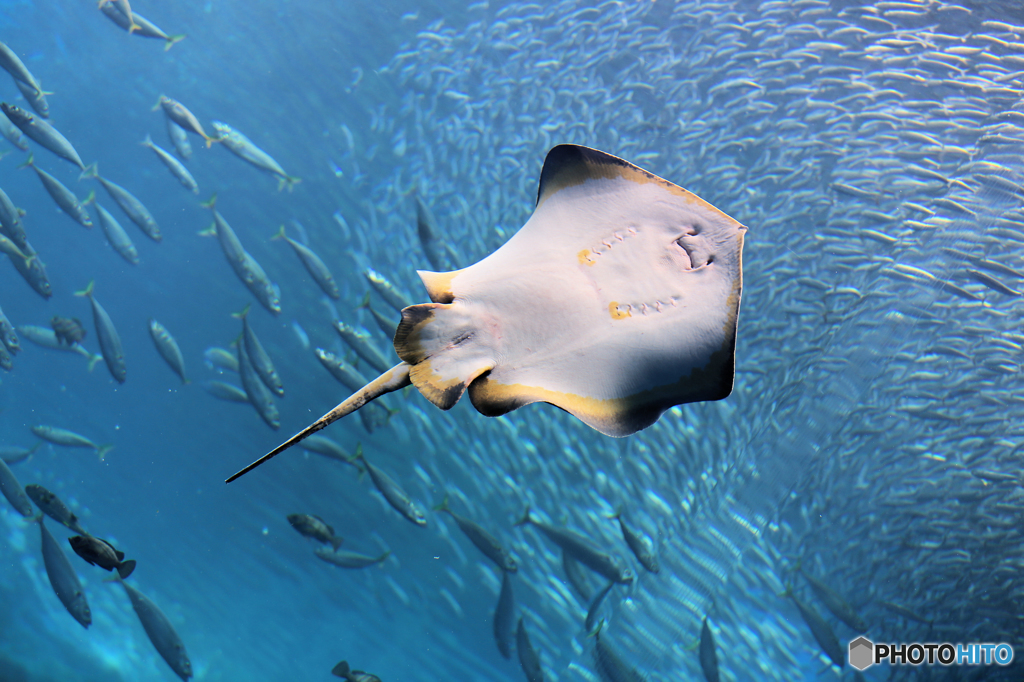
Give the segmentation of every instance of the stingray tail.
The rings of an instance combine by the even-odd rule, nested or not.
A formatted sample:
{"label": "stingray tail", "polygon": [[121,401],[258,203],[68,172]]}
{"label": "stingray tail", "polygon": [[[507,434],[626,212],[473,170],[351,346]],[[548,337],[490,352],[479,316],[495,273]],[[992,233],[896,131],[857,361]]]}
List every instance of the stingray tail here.
{"label": "stingray tail", "polygon": [[471,382],[495,366],[487,342],[476,320],[460,306],[436,302],[410,306],[402,310],[402,319],[394,336],[394,346],[398,356],[411,365],[410,380],[424,396],[442,410],[448,410],[456,404]]}
{"label": "stingray tail", "polygon": [[354,412],[378,397],[405,387],[410,383],[410,366],[405,361],[392,368],[364,387],[316,421],[264,456],[226,479],[226,483],[230,483],[263,463],[345,416]]}

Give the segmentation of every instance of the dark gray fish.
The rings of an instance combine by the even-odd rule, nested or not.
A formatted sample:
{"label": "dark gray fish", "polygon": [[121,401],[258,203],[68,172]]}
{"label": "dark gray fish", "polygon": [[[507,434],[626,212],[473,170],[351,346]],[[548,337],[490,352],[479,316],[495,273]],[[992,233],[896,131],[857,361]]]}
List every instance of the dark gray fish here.
{"label": "dark gray fish", "polygon": [[639,562],[649,571],[656,574],[660,571],[659,564],[656,557],[651,550],[649,542],[641,535],[637,533],[627,526],[623,517],[623,512],[620,508],[614,515],[609,518],[618,520],[623,537],[629,547]]}
{"label": "dark gray fish", "polygon": [[30,244],[26,242],[21,248],[25,255],[29,256],[28,260],[12,255],[8,256],[15,268],[32,289],[46,300],[52,296],[52,288],[44,264]]}
{"label": "dark gray fish", "polygon": [[152,644],[175,673],[185,682],[192,676],[192,667],[182,640],[164,613],[146,596],[123,580],[119,580],[126,591],[137,615]]}
{"label": "dark gray fish", "polygon": [[398,323],[380,313],[371,306],[371,297],[370,292],[367,292],[362,303],[358,308],[368,310],[379,328],[386,336],[393,339],[397,333]]}
{"label": "dark gray fish", "polygon": [[195,194],[198,194],[199,190],[197,182],[184,165],[168,152],[154,143],[148,133],[146,137],[140,144],[151,149],[183,186]]}
{"label": "dark gray fish", "polygon": [[434,507],[434,511],[446,512],[455,520],[460,529],[466,536],[486,557],[492,561],[502,570],[506,572],[517,572],[517,564],[513,558],[493,535],[473,521],[457,514],[451,510],[448,504],[448,496],[446,495],[441,503]]}
{"label": "dark gray fish", "polygon": [[50,326],[53,330],[53,335],[57,337],[57,343],[65,344],[71,346],[82,342],[86,336],[85,328],[77,317],[62,317],[59,315],[54,315],[50,320]]}
{"label": "dark gray fish", "polygon": [[48,516],[64,526],[81,535],[87,535],[86,531],[82,528],[77,517],[55,494],[38,484],[30,484],[25,487],[25,491],[30,499]]}
{"label": "dark gray fish", "polygon": [[243,328],[241,342],[244,343],[247,356],[260,379],[266,387],[279,397],[284,397],[284,389],[280,378],[276,371],[272,361],[259,340],[248,321],[250,306],[246,306],[240,313],[233,314],[234,317],[241,320]]}
{"label": "dark gray fish", "polygon": [[28,151],[29,147],[20,130],[16,127],[11,122],[6,116],[0,116],[0,134],[19,150],[24,151]]}
{"label": "dark gray fish", "polygon": [[341,338],[359,357],[370,365],[375,370],[382,373],[389,369],[387,362],[384,357],[374,345],[368,332],[364,330],[358,330],[337,319],[333,325]]}
{"label": "dark gray fish", "polygon": [[239,364],[239,373],[243,388],[250,402],[267,425],[276,431],[280,426],[279,412],[273,400],[272,395],[253,367],[246,351],[244,343],[237,343],[237,349]]}
{"label": "dark gray fish", "polygon": [[887,601],[878,601],[879,605],[893,613],[906,619],[921,623],[930,625],[934,622],[933,619],[928,619],[903,605]]}
{"label": "dark gray fish", "polygon": [[175,35],[169,35],[150,21],[132,10],[130,19],[115,3],[108,1],[101,5],[100,9],[113,23],[131,34],[149,38],[160,39],[165,41],[164,51],[169,50],[172,46],[187,37],[183,34]]}
{"label": "dark gray fish", "polygon": [[843,668],[845,661],[845,654],[828,622],[823,619],[819,613],[810,606],[806,605],[793,594],[788,588],[785,594],[793,601],[811,632],[815,640],[834,665]]}
{"label": "dark gray fish", "polygon": [[835,617],[860,634],[867,632],[867,625],[846,600],[822,581],[801,569],[800,572],[811,587],[816,596]]}
{"label": "dark gray fish", "polygon": [[158,102],[158,106],[164,111],[166,117],[184,130],[201,136],[205,141],[207,147],[210,147],[215,140],[207,135],[196,117],[182,104],[161,94]]}
{"label": "dark gray fish", "polygon": [[36,86],[28,84],[20,80],[15,80],[16,85],[23,96],[30,104],[36,113],[41,117],[45,119],[49,119],[49,110],[47,101],[45,95],[50,94],[43,91]]}
{"label": "dark gray fish", "polygon": [[54,177],[34,164],[34,155],[30,154],[28,160],[18,168],[29,166],[34,170],[48,193],[62,211],[84,227],[91,228],[93,224],[84,205],[90,203],[94,196],[91,192],[89,196],[84,202],[79,202],[75,194]]}
{"label": "dark gray fish", "polygon": [[384,562],[390,555],[391,551],[386,551],[381,555],[377,557],[372,557],[354,552],[340,551],[331,551],[324,548],[317,548],[315,551],[316,556],[326,562],[342,568],[353,569],[359,569]]}
{"label": "dark gray fish", "polygon": [[187,160],[191,158],[192,150],[190,142],[186,131],[176,123],[169,117],[165,117],[168,136],[178,155],[183,159]]}
{"label": "dark gray fish", "polygon": [[338,677],[344,678],[348,682],[381,682],[380,678],[369,673],[359,670],[352,670],[346,661],[340,661],[332,670],[332,674]]}
{"label": "dark gray fish", "polygon": [[449,270],[443,246],[436,237],[434,228],[435,222],[431,211],[423,202],[420,197],[416,195],[417,232],[420,243],[429,263],[434,270],[441,272]]}
{"label": "dark gray fish", "polygon": [[596,670],[604,682],[646,682],[648,678],[632,667],[625,663],[607,641],[601,637],[603,622],[598,627],[594,635],[595,639],[595,646],[594,653]]}
{"label": "dark gray fish", "polygon": [[38,92],[42,91],[34,77],[14,51],[8,46],[0,41],[0,67],[7,71],[16,82],[21,82],[31,87]]}
{"label": "dark gray fish", "polygon": [[30,428],[33,434],[45,441],[66,447],[77,447],[90,448],[96,451],[102,459],[107,452],[114,448],[112,445],[99,446],[89,439],[77,433],[61,428],[44,425],[37,425]]}
{"label": "dark gray fish", "polygon": [[600,608],[604,600],[616,584],[615,582],[609,582],[602,590],[595,594],[589,604],[584,624],[584,628],[587,633],[593,632],[598,623],[598,616],[600,612]]}
{"label": "dark gray fish", "polygon": [[630,584],[635,577],[631,569],[624,565],[618,557],[610,555],[602,551],[594,543],[577,532],[566,528],[553,526],[533,519],[527,507],[522,519],[514,525],[518,526],[532,524],[573,559],[613,582],[624,584]]}
{"label": "dark gray fish", "polygon": [[111,198],[115,201],[129,218],[153,241],[159,242],[163,239],[160,230],[153,216],[143,204],[131,193],[119,185],[107,180],[98,174],[98,164],[93,164],[83,171],[81,178],[96,178],[106,190]]}
{"label": "dark gray fish", "polygon": [[96,202],[93,195],[91,202],[97,210],[98,218],[107,240],[111,247],[127,262],[134,265],[139,264],[139,258],[137,250],[127,233],[113,215]]}
{"label": "dark gray fish", "polygon": [[511,651],[514,635],[515,605],[510,573],[503,570],[501,588],[497,605],[493,617],[493,632],[496,644],[501,655],[507,659],[511,658]]}
{"label": "dark gray fish", "polygon": [[516,634],[516,647],[520,663],[526,678],[527,682],[544,682],[544,678],[539,655],[533,647],[524,624],[524,618],[520,617],[517,627]]}
{"label": "dark gray fish", "polygon": [[705,616],[702,625],[699,647],[699,660],[706,682],[719,682],[719,676],[717,656],[714,637],[708,625],[707,619]]}
{"label": "dark gray fish", "polygon": [[388,280],[384,276],[372,269],[368,269],[363,272],[364,276],[373,288],[381,297],[399,313],[405,308],[409,307],[413,304],[405,295],[399,292],[397,288]]}
{"label": "dark gray fish", "polygon": [[0,491],[17,511],[24,517],[31,517],[34,513],[30,499],[5,460],[0,459]]}
{"label": "dark gray fish", "polygon": [[126,366],[120,338],[109,316],[93,295],[94,281],[90,281],[86,289],[75,294],[77,296],[87,297],[90,301],[92,309],[94,323],[102,354],[109,371],[115,380],[119,383],[124,383],[126,379]]}
{"label": "dark gray fish", "polygon": [[202,385],[205,391],[218,399],[230,402],[243,403],[249,403],[248,396],[242,388],[222,381],[212,380],[214,381],[204,381]]}
{"label": "dark gray fish", "polygon": [[14,465],[22,462],[26,460],[37,450],[42,446],[41,440],[30,448],[24,448],[16,446],[0,446],[0,460],[2,460],[8,465]]}
{"label": "dark gray fish", "polygon": [[91,565],[98,566],[108,571],[116,570],[121,579],[125,579],[130,576],[136,566],[136,560],[124,560],[124,553],[113,547],[109,542],[87,535],[80,535],[69,538],[69,542],[75,553]]}
{"label": "dark gray fish", "polygon": [[300,182],[299,178],[288,175],[276,160],[253,143],[244,135],[225,123],[218,121],[213,121],[212,125],[218,136],[217,141],[234,154],[254,166],[279,177],[279,190],[286,186],[291,190],[295,184]]}
{"label": "dark gray fish", "polygon": [[86,597],[79,580],[68,558],[56,540],[45,526],[44,518],[41,514],[38,518],[41,530],[42,552],[47,575],[53,589],[59,599],[68,611],[83,627],[88,628],[91,623],[91,613]]}
{"label": "dark gray fish", "polygon": [[58,156],[74,164],[84,171],[85,166],[77,152],[68,140],[50,124],[13,105],[4,102],[0,104],[0,109],[10,119],[12,123],[31,139]]}
{"label": "dark gray fish", "polygon": [[391,506],[411,522],[418,526],[426,526],[427,522],[424,513],[420,508],[398,484],[387,474],[366,460],[360,443],[352,459],[353,462],[361,462],[368,472],[375,486]]}
{"label": "dark gray fish", "polygon": [[340,293],[332,274],[319,256],[305,245],[288,237],[285,231],[285,226],[281,225],[279,232],[271,240],[284,240],[291,246],[307,271],[323,292],[333,299],[340,299]]}
{"label": "dark gray fish", "polygon": [[14,327],[0,308],[0,341],[10,353],[17,354],[20,350],[20,344]]}
{"label": "dark gray fish", "polygon": [[335,552],[343,543],[343,538],[335,535],[333,528],[319,517],[305,514],[288,514],[287,519],[292,527],[303,536],[314,539],[324,544],[330,544]]}
{"label": "dark gray fish", "polygon": [[184,361],[183,356],[176,341],[163,325],[151,318],[148,323],[149,332],[158,352],[171,369],[178,375],[183,385],[190,382],[185,376]]}

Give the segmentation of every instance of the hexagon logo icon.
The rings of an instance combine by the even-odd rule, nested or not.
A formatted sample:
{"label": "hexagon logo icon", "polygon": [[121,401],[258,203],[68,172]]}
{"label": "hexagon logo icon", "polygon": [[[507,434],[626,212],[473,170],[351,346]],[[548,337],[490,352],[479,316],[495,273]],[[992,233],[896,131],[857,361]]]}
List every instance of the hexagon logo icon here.
{"label": "hexagon logo icon", "polygon": [[861,636],[849,643],[849,661],[851,666],[861,672],[873,664],[873,643],[865,637]]}

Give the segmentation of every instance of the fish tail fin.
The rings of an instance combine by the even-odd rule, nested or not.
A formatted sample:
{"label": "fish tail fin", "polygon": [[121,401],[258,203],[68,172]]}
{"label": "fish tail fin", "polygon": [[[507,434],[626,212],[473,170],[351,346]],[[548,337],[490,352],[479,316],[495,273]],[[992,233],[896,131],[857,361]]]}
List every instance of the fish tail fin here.
{"label": "fish tail fin", "polygon": [[80,291],[76,291],[73,295],[80,297],[87,297],[91,298],[93,294],[95,280],[91,280],[85,289]]}
{"label": "fish tail fin", "polygon": [[295,445],[314,433],[323,429],[339,419],[356,411],[378,397],[405,387],[410,381],[410,365],[403,362],[390,369],[352,395],[333,409],[263,457],[226,479],[226,483],[233,481],[261,464]]}
{"label": "fish tail fin", "polygon": [[186,38],[186,34],[177,34],[175,35],[170,35],[166,41],[164,47],[164,51],[167,51],[176,44]]}
{"label": "fish tail fin", "polygon": [[792,584],[787,582],[785,585],[783,592],[777,595],[781,598],[794,597],[793,586]]}
{"label": "fish tail fin", "polygon": [[34,154],[30,153],[27,160],[23,163],[16,167],[19,169],[33,165],[34,159]]}
{"label": "fish tail fin", "polygon": [[362,467],[359,467],[359,461],[362,460],[365,462],[364,454],[361,442],[358,442],[355,450],[353,454],[346,459],[346,462],[355,466],[360,469],[362,474]]}
{"label": "fish tail fin", "polygon": [[100,446],[97,450],[97,453],[101,461],[104,460],[105,457],[114,447],[113,443]]}
{"label": "fish tail fin", "polygon": [[128,31],[129,35],[134,32],[143,28],[134,22],[134,18],[132,18],[131,21],[131,25],[128,29]]}
{"label": "fish tail fin", "polygon": [[24,517],[23,521],[27,523],[42,523],[43,513],[42,512],[28,517]]}
{"label": "fish tail fin", "polygon": [[103,360],[102,355],[98,354],[94,354],[89,357],[87,371],[92,372],[96,365],[99,361]]}
{"label": "fish tail fin", "polygon": [[115,574],[114,576],[103,579],[102,582],[107,583],[123,583],[123,580],[120,575]]}
{"label": "fish tail fin", "polygon": [[270,240],[286,240],[287,238],[286,233],[286,229],[284,224],[282,224],[279,229],[279,230]]}
{"label": "fish tail fin", "polygon": [[215,209],[217,199],[217,195],[215,192],[210,198],[210,199],[200,204],[203,208]]}
{"label": "fish tail fin", "polygon": [[382,563],[392,554],[391,550],[387,550],[383,552],[381,556],[376,559],[377,564],[378,563]]}
{"label": "fish tail fin", "polygon": [[151,138],[150,134],[147,133],[145,139],[139,144],[141,145],[150,148],[154,147],[154,144]]}
{"label": "fish tail fin", "polygon": [[522,516],[520,520],[515,523],[514,526],[515,527],[526,525],[532,522],[531,514],[531,510],[529,505],[527,505]]}
{"label": "fish tail fin", "polygon": [[82,203],[84,205],[94,204],[96,200],[95,190],[90,190],[90,191],[86,198]]}
{"label": "fish tail fin", "polygon": [[279,192],[286,187],[290,193],[296,184],[301,183],[301,178],[286,175],[278,179],[278,190]]}
{"label": "fish tail fin", "polygon": [[623,512],[623,505],[620,503],[616,508],[615,512],[607,517],[608,519],[613,520],[617,520],[621,519]]}
{"label": "fish tail fin", "polygon": [[157,111],[161,109],[163,105],[162,104],[164,100],[165,96],[161,94],[156,104],[152,107],[151,111]]}
{"label": "fish tail fin", "polygon": [[213,138],[209,136],[204,134],[203,136],[207,148],[211,147],[213,143],[218,143],[222,141],[222,138],[218,137],[219,138]]}
{"label": "fish tail fin", "polygon": [[214,222],[208,227],[196,233],[200,236],[205,237],[213,237],[217,236],[216,227],[216,223]]}
{"label": "fish tail fin", "polygon": [[251,307],[251,303],[247,303],[244,308],[240,311],[236,313],[232,313],[231,316],[236,319],[245,319],[249,312]]}
{"label": "fish tail fin", "polygon": [[136,560],[128,560],[120,563],[117,567],[118,574],[121,579],[125,579],[129,577],[135,569],[136,565]]}
{"label": "fish tail fin", "polygon": [[330,543],[334,551],[337,551],[344,541],[342,537],[335,536],[330,539]]}
{"label": "fish tail fin", "polygon": [[99,178],[98,167],[98,162],[95,162],[83,168],[79,176],[79,180],[87,179],[92,178]]}
{"label": "fish tail fin", "polygon": [[450,510],[448,502],[449,502],[449,495],[446,493],[442,501],[438,504],[433,507],[433,511],[442,512],[449,512]]}
{"label": "fish tail fin", "polygon": [[336,676],[345,678],[349,675],[350,669],[349,664],[345,661],[340,661],[332,670],[332,674]]}
{"label": "fish tail fin", "polygon": [[43,444],[43,441],[38,441],[28,450],[27,454],[30,455],[34,454]]}
{"label": "fish tail fin", "polygon": [[356,310],[363,309],[370,309],[371,301],[370,291],[367,291],[361,303],[356,308]]}

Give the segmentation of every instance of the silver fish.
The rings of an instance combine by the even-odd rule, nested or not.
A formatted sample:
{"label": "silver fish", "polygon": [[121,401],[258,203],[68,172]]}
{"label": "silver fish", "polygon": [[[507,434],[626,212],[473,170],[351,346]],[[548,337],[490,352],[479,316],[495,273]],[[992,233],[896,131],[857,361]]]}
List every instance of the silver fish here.
{"label": "silver fish", "polygon": [[83,172],[81,177],[97,179],[107,191],[109,195],[138,227],[153,241],[160,242],[162,237],[159,227],[149,210],[131,193],[119,185],[107,180],[98,174],[98,164],[92,164]]}
{"label": "silver fish", "polygon": [[132,10],[130,19],[116,3],[107,0],[106,4],[101,4],[100,9],[113,23],[131,34],[151,38],[165,40],[164,51],[168,50],[187,36],[183,34],[169,35],[150,21]]}
{"label": "silver fish", "polygon": [[179,377],[184,385],[190,382],[185,375],[183,355],[176,341],[163,325],[151,318],[148,323],[149,332],[158,352],[167,364]]}
{"label": "silver fish", "polygon": [[202,386],[209,394],[219,399],[230,402],[245,403],[249,403],[248,396],[242,388],[222,381],[204,381]]}
{"label": "silver fish", "polygon": [[6,461],[0,458],[0,492],[22,516],[27,518],[32,516],[34,512],[29,498],[14,474],[10,469]]}
{"label": "silver fish", "polygon": [[129,597],[133,608],[152,644],[175,673],[185,682],[193,675],[191,663],[182,640],[166,616],[155,603],[138,590],[122,580],[119,580]]}
{"label": "silver fish", "polygon": [[39,521],[41,533],[42,552],[47,575],[53,589],[59,599],[68,611],[83,627],[88,628],[92,621],[90,608],[80,582],[68,558],[56,540],[45,526],[44,517],[40,514]]}
{"label": "silver fish", "polygon": [[68,140],[50,124],[15,106],[5,102],[0,104],[0,108],[15,126],[31,139],[58,156],[74,164],[84,171],[85,165],[77,152]]}
{"label": "silver fish", "polygon": [[375,486],[389,504],[411,522],[418,526],[426,526],[427,522],[424,513],[402,488],[387,474],[366,460],[360,443],[353,457],[353,462],[361,462],[368,472]]}
{"label": "silver fish", "polygon": [[54,177],[34,164],[34,155],[30,154],[28,160],[19,167],[29,166],[34,170],[48,193],[62,211],[84,227],[91,228],[93,224],[83,204],[89,204],[95,195],[91,194],[84,202],[79,202],[75,194]]}
{"label": "silver fish", "polygon": [[61,428],[44,425],[37,425],[30,428],[34,435],[47,442],[66,447],[78,447],[94,449],[102,459],[105,454],[113,449],[113,445],[98,445],[86,437],[74,432]]}
{"label": "silver fish", "polygon": [[326,562],[342,568],[353,569],[359,569],[384,562],[390,555],[391,551],[386,551],[381,555],[377,557],[372,557],[354,552],[342,551],[331,551],[325,548],[317,548],[315,551],[316,556]]}
{"label": "silver fish", "polygon": [[566,528],[554,526],[535,520],[527,507],[522,518],[514,525],[518,526],[532,524],[573,559],[613,582],[624,584],[630,584],[635,577],[631,569],[625,566],[619,558],[601,551],[597,545],[577,532]]}
{"label": "silver fish", "polygon": [[510,572],[502,571],[502,580],[498,603],[493,616],[493,632],[495,641],[499,651],[504,658],[510,659],[513,639],[514,635],[513,626],[515,615],[515,605]]}
{"label": "silver fish", "polygon": [[113,378],[119,383],[124,383],[126,379],[126,366],[120,338],[111,319],[105,310],[93,295],[94,281],[90,281],[86,289],[75,293],[76,296],[87,297],[91,304],[94,324],[104,360]]}
{"label": "silver fish", "polygon": [[266,424],[276,431],[280,427],[280,421],[279,412],[273,400],[272,395],[252,365],[247,353],[244,343],[238,343],[237,349],[239,364],[239,372],[242,384],[249,401]]}
{"label": "silver fish", "polygon": [[271,240],[284,240],[291,246],[307,271],[324,293],[333,299],[340,299],[340,293],[331,273],[320,257],[305,245],[286,236],[284,224],[279,231]]}
{"label": "silver fish", "polygon": [[459,515],[452,511],[448,504],[448,496],[446,495],[441,503],[434,507],[434,511],[446,512],[455,520],[460,529],[466,536],[485,556],[496,564],[501,569],[506,572],[512,573],[517,571],[517,563],[494,536],[474,521]]}
{"label": "silver fish", "polygon": [[279,190],[286,186],[291,190],[301,179],[288,175],[276,160],[253,143],[244,135],[225,123],[218,121],[213,121],[212,125],[218,136],[217,141],[222,143],[226,148],[240,158],[260,169],[279,177]]}
{"label": "silver fish", "polygon": [[125,230],[113,215],[96,202],[93,196],[91,202],[96,208],[100,224],[106,238],[111,247],[127,262],[134,265],[139,263],[138,251]]}
{"label": "silver fish", "polygon": [[169,117],[165,117],[168,136],[178,155],[183,159],[187,160],[191,158],[192,150],[190,142],[186,131]]}
{"label": "silver fish", "polygon": [[516,634],[516,647],[520,664],[528,682],[544,682],[543,672],[539,655],[533,647],[524,623],[524,617],[520,617],[517,627]]}
{"label": "silver fish", "polygon": [[87,534],[80,524],[77,516],[54,494],[39,484],[30,484],[25,487],[25,491],[29,498],[48,516],[64,526],[81,535]]}
{"label": "silver fish", "polygon": [[284,394],[283,384],[270,358],[248,321],[250,306],[246,306],[240,313],[236,313],[232,316],[241,320],[243,328],[241,341],[245,346],[246,354],[254,369],[265,386],[278,396],[283,398]]}
{"label": "silver fish", "polygon": [[184,165],[168,152],[154,143],[148,133],[146,137],[140,144],[152,150],[181,184],[187,189],[195,194],[199,193],[198,184],[192,175]]}
{"label": "silver fish", "polygon": [[358,330],[339,320],[335,320],[333,326],[343,340],[360,358],[368,363],[373,368],[379,372],[387,372],[388,364],[384,357],[372,343],[370,335],[364,330]]}

